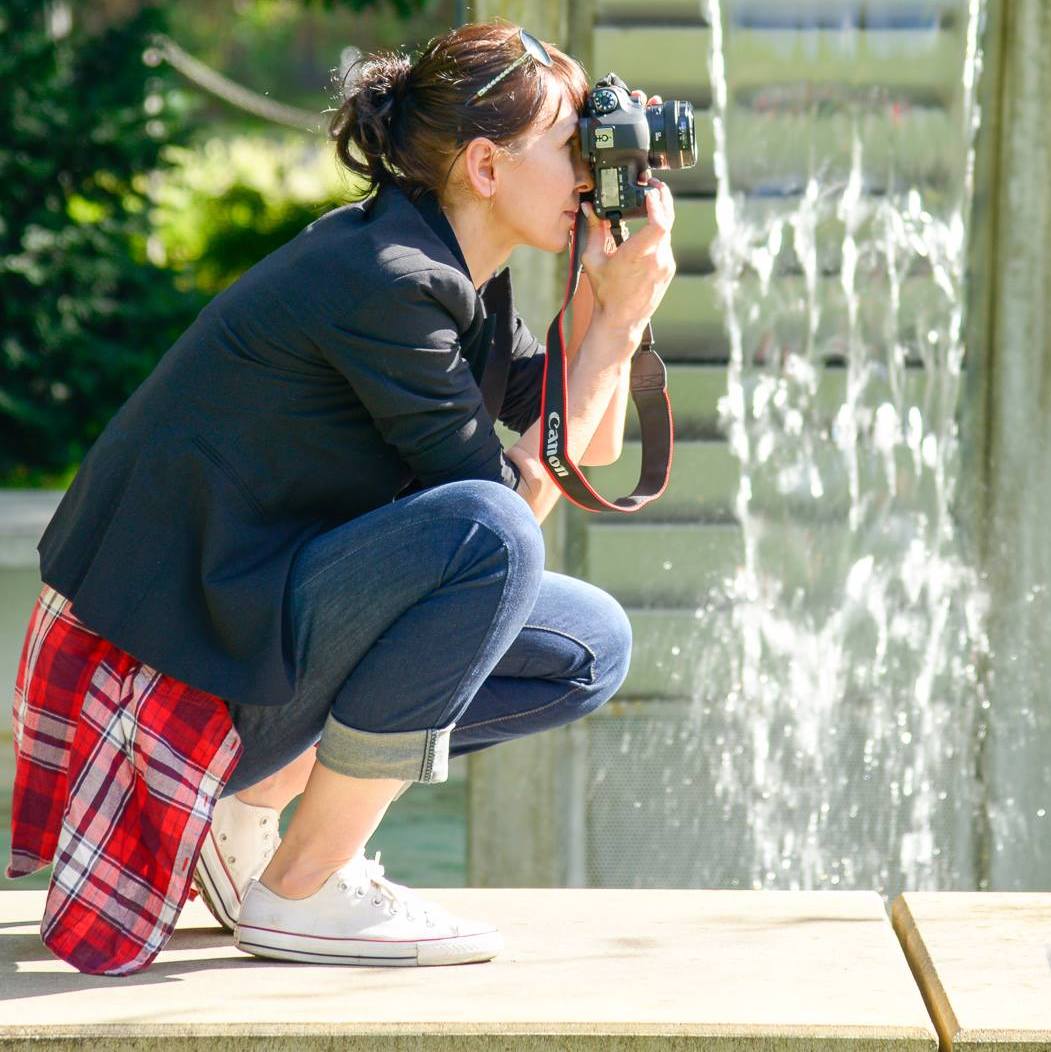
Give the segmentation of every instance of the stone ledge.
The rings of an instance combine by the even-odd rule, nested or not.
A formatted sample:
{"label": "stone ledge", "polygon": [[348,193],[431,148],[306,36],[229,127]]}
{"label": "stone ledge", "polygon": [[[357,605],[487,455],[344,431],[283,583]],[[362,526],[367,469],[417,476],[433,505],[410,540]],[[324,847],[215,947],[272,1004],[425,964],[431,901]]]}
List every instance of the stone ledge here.
{"label": "stone ledge", "polygon": [[456,912],[494,921],[507,941],[503,954],[484,964],[425,968],[319,966],[265,961],[241,954],[198,902],[188,904],[172,942],[148,970],[124,979],[81,975],[53,957],[38,939],[44,892],[10,892],[0,895],[0,1049],[80,1046],[92,1039],[107,1048],[307,1049],[404,1050],[569,1050],[702,1049],[717,1052],[776,1049],[936,1050],[937,1037],[877,894],[864,892],[760,892],[639,889],[420,889],[419,892]]}
{"label": "stone ledge", "polygon": [[986,1050],[1051,1051],[1051,893],[908,893],[901,894],[891,908],[893,924],[941,1037],[943,1050]]}

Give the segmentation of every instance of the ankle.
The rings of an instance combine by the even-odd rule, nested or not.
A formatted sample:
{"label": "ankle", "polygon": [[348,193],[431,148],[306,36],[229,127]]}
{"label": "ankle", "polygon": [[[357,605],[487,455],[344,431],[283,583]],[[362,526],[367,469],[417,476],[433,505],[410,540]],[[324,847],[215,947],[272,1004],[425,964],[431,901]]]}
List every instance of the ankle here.
{"label": "ankle", "polygon": [[305,861],[299,858],[286,866],[276,859],[271,861],[259,878],[260,883],[274,894],[287,899],[305,899],[316,893],[334,873],[349,861]]}
{"label": "ankle", "polygon": [[286,899],[296,900],[308,898],[317,892],[325,883],[334,871],[315,870],[311,872],[287,873],[271,873],[269,867],[259,876],[259,882],[272,893]]}

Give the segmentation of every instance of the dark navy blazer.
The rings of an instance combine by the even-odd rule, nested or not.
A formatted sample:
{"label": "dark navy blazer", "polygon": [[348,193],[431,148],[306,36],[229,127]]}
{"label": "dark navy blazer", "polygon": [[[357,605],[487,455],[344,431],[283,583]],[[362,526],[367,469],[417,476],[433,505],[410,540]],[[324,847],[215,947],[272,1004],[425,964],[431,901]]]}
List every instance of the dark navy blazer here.
{"label": "dark navy blazer", "polygon": [[368,200],[330,211],[265,258],[209,303],[95,441],[39,543],[42,580],[70,599],[82,623],[153,668],[220,697],[248,704],[275,705],[290,701],[294,683],[286,594],[291,563],[307,540],[415,490],[469,478],[516,486],[518,470],[504,454],[493,420],[522,433],[538,416],[544,350],[515,312],[507,267],[476,291],[454,233],[432,194],[415,204],[397,187],[389,184]]}

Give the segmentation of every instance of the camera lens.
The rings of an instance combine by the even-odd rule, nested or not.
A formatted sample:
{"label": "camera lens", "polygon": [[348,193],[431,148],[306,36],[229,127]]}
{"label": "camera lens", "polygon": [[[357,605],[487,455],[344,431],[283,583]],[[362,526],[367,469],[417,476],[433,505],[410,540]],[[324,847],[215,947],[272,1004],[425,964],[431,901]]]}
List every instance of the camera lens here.
{"label": "camera lens", "polygon": [[670,100],[661,104],[647,107],[646,116],[650,132],[649,166],[654,169],[675,169],[693,166],[698,160],[693,107],[690,102],[681,100]]}

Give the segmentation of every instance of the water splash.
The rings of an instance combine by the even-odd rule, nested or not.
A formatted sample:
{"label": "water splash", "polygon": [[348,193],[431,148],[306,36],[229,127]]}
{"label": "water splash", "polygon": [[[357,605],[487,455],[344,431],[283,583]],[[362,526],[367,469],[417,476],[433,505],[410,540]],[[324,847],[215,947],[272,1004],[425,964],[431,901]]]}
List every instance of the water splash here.
{"label": "water splash", "polygon": [[[804,105],[788,88],[765,99],[767,115],[787,118],[812,144],[803,170],[786,170],[774,153],[765,171],[757,150],[755,99],[739,102],[726,34],[733,29],[733,0],[703,0],[711,32],[710,68],[718,235],[713,252],[730,351],[721,423],[741,469],[735,509],[743,534],[743,560],[724,593],[701,611],[707,648],[725,652],[722,664],[710,654],[699,661],[697,732],[721,731],[696,745],[711,771],[714,804],[727,820],[744,821],[738,837],[745,860],[733,881],[757,888],[873,887],[882,890],[975,887],[973,817],[982,807],[971,772],[983,698],[975,667],[985,647],[985,600],[975,573],[961,558],[953,518],[958,452],[956,419],[964,354],[962,335],[967,229],[972,194],[981,1],[962,5],[961,81],[943,115],[943,169],[931,164],[922,179],[882,140],[896,107],[885,89],[853,90]],[[832,152],[821,152],[818,125],[844,131]],[[751,194],[734,190],[736,170],[746,171]]]}

